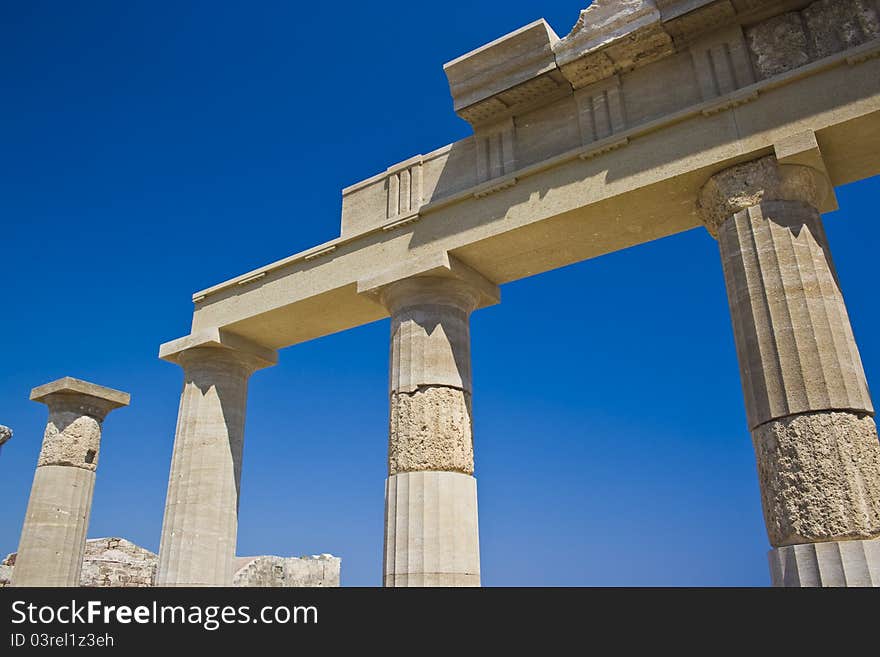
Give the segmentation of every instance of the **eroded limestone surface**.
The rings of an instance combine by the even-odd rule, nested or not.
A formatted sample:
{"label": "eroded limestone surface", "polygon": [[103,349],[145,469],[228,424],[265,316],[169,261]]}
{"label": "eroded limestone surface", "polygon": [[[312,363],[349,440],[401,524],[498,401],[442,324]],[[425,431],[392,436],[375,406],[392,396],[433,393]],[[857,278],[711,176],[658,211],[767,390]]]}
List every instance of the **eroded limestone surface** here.
{"label": "eroded limestone surface", "polygon": [[12,436],[12,430],[8,427],[4,425],[0,425],[0,445],[2,445],[9,440]]}
{"label": "eroded limestone surface", "polygon": [[392,394],[391,399],[389,446],[389,475],[405,472],[432,470],[437,471],[453,471],[469,474],[474,472],[470,395],[460,389],[444,387],[424,387],[412,393]]}
{"label": "eroded limestone surface", "polygon": [[720,227],[736,213],[768,201],[790,200],[803,202],[815,207],[820,206],[825,190],[816,172],[808,167],[792,165],[779,165],[774,156],[767,156],[756,160],[731,167],[711,177],[699,193],[699,208],[701,217],[712,235],[717,236]]}
{"label": "eroded limestone surface", "polygon": [[880,9],[870,0],[819,0],[801,11],[782,14],[747,29],[746,35],[758,77],[764,79],[795,69],[812,61],[862,44],[880,36]]}
{"label": "eroded limestone surface", "polygon": [[766,524],[771,545],[778,546],[846,538],[870,538],[880,535],[880,445],[874,420],[869,415],[844,412],[820,412],[793,416],[772,421],[758,427],[752,432]]}
{"label": "eroded limestone surface", "polygon": [[855,46],[880,36],[880,7],[872,0],[852,0],[846,3],[839,0],[819,0],[803,10],[802,14],[806,29],[810,36],[811,46],[817,57],[824,57]]}
{"label": "eroded limestone surface", "polygon": [[808,63],[810,59],[807,43],[807,39],[800,16],[797,12],[791,12],[773,18],[757,25],[746,31],[746,35],[756,69],[760,78],[767,78],[793,69]]}
{"label": "eroded limestone surface", "polygon": [[101,423],[94,418],[71,411],[57,411],[51,413],[45,431],[43,443],[37,466],[52,465],[72,466],[89,470],[94,472],[97,468],[101,437]]}

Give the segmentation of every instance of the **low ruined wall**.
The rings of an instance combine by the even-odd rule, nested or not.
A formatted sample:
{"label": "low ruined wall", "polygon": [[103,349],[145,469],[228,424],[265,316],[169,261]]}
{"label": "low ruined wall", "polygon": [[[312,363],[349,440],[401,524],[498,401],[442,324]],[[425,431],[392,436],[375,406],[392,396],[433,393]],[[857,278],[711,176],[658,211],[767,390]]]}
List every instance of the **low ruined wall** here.
{"label": "low ruined wall", "polygon": [[[154,585],[158,559],[156,554],[125,539],[113,537],[87,540],[81,576],[81,587],[149,587]],[[236,558],[233,585],[241,587],[339,587],[340,581],[341,559],[328,554],[298,557],[261,556]],[[16,553],[11,553],[0,564],[0,587],[9,585],[14,569]]]}
{"label": "low ruined wall", "polygon": [[[158,555],[127,540],[115,537],[86,540],[80,585],[84,587],[149,587],[153,585],[158,561]],[[9,585],[15,565],[16,553],[12,553],[6,557],[0,566],[0,587]]]}
{"label": "low ruined wall", "polygon": [[236,571],[233,581],[233,586],[251,587],[340,587],[341,559],[328,554],[310,556],[285,558],[274,556],[242,557],[236,559]]}
{"label": "low ruined wall", "polygon": [[87,540],[81,576],[81,586],[94,587],[150,587],[154,583],[158,560],[158,556],[154,553],[121,538],[103,538]]}

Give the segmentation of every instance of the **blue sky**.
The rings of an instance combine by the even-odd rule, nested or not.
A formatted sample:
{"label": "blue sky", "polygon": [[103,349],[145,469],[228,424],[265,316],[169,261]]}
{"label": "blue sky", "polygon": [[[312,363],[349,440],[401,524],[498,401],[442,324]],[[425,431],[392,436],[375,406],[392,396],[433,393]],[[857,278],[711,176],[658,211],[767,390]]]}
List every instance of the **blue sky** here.
{"label": "blue sky", "polygon": [[[119,535],[157,550],[182,376],[180,368],[156,359],[158,344],[188,333],[193,292],[337,236],[342,188],[408,157],[467,136],[470,128],[453,113],[442,63],[542,16],[562,35],[575,23],[580,6],[570,0],[419,3],[167,2],[143,1],[70,3],[12,0],[0,4],[0,208],[3,284],[0,288],[0,421],[16,431],[0,457],[0,553],[15,551],[47,412],[27,397],[30,388],[67,374],[131,392],[132,404],[107,419],[89,536]],[[702,228],[505,286],[501,305],[476,312],[472,320],[476,464],[479,490],[483,582],[487,585],[765,585],[767,545],[717,246]],[[333,553],[342,557],[344,585],[380,584],[387,417],[388,320],[282,351],[279,365],[253,376],[248,410],[239,531],[239,554]],[[827,230],[870,384],[880,375],[880,313],[876,305],[877,180],[837,189],[841,210],[826,217]]]}

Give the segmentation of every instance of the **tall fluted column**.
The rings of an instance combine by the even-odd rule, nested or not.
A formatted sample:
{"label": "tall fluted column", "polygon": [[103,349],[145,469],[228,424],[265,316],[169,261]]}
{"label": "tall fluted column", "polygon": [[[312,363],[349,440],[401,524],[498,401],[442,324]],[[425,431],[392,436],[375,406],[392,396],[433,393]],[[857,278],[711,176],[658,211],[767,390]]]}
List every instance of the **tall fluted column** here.
{"label": "tall fluted column", "polygon": [[468,283],[446,277],[409,278],[389,285],[380,297],[392,316],[390,367],[390,423],[386,493],[384,575],[384,586],[480,586],[480,571],[476,484],[473,461],[469,316],[479,303],[479,292]]}
{"label": "tall fluted column", "polygon": [[32,389],[30,399],[47,404],[49,416],[34,478],[12,577],[12,586],[74,587],[79,585],[99,455],[103,420],[112,409],[128,405],[130,399],[128,394],[68,377]]}
{"label": "tall fluted column", "polygon": [[275,363],[274,352],[257,348],[245,351],[221,342],[187,341],[180,350],[172,343],[161,350],[159,356],[183,366],[184,386],[181,396],[161,538],[157,576],[157,586],[231,586],[237,536],[238,510],[248,380],[253,371]]}
{"label": "tall fluted column", "polygon": [[880,535],[880,449],[869,392],[818,208],[827,187],[825,175],[805,166],[779,164],[772,155],[728,169],[713,176],[701,191],[699,204],[705,224],[719,242],[748,416],[756,457],[766,526],[771,545],[770,561],[773,585],[880,585],[880,553],[875,542]]}

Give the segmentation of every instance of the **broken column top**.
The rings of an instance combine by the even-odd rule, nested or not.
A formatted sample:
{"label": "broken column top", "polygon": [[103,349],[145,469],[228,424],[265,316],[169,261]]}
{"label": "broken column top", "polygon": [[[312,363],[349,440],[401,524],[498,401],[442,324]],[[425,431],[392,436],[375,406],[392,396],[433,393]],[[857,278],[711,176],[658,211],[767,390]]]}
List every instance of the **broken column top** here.
{"label": "broken column top", "polygon": [[130,405],[130,394],[81,380],[71,377],[64,377],[57,380],[37,387],[32,390],[30,396],[31,400],[50,405],[58,401],[75,401],[96,404],[109,410]]}
{"label": "broken column top", "polygon": [[12,430],[8,427],[4,425],[0,425],[0,447],[6,442],[11,439],[13,434]]}

